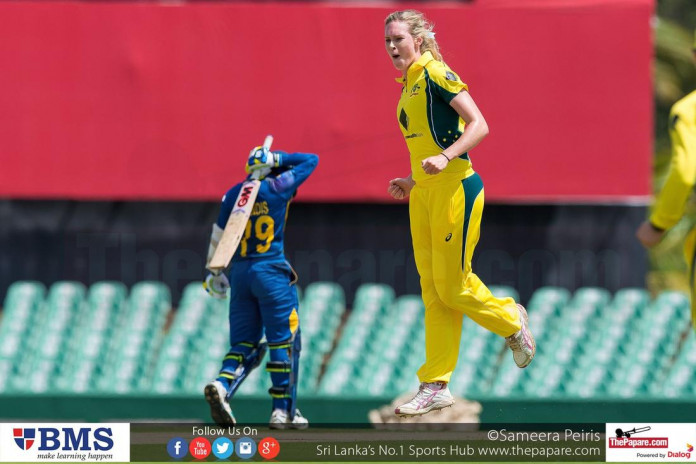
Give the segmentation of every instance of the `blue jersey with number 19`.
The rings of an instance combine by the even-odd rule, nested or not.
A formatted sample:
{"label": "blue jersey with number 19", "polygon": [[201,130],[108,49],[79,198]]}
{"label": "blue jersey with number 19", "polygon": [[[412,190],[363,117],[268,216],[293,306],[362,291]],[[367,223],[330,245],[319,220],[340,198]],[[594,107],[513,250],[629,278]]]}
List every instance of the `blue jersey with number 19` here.
{"label": "blue jersey with number 19", "polygon": [[[261,185],[241,242],[232,259],[233,263],[241,260],[262,258],[273,259],[284,259],[284,250],[283,239],[289,204],[296,193],[297,189],[309,176],[314,170],[318,162],[318,156],[313,154],[295,153],[288,154],[280,151],[273,151],[281,154],[280,169],[284,169],[279,175],[270,175],[261,181]],[[240,191],[242,182],[230,188],[223,198],[220,213],[216,223],[219,227],[224,228],[231,212],[235,201]]]}

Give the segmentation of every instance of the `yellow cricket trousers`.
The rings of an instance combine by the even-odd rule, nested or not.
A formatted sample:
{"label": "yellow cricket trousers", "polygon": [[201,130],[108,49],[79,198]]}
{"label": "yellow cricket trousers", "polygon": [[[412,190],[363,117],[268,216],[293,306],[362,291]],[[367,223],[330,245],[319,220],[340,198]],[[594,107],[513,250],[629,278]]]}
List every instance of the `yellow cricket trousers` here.
{"label": "yellow cricket trousers", "polygon": [[415,259],[419,274],[425,311],[426,360],[417,373],[421,382],[448,382],[457,362],[461,336],[463,316],[467,316],[483,327],[503,337],[509,336],[520,330],[519,314],[512,298],[496,298],[472,271],[471,264],[474,249],[480,236],[480,226],[484,201],[483,185],[480,176],[476,172],[465,179],[428,183],[424,185],[417,184],[410,193],[409,208],[410,220]]}
{"label": "yellow cricket trousers", "polygon": [[696,253],[696,226],[687,234],[685,242],[684,249],[685,258],[688,264],[689,274],[689,281],[691,301],[691,319],[694,330],[696,330]]}

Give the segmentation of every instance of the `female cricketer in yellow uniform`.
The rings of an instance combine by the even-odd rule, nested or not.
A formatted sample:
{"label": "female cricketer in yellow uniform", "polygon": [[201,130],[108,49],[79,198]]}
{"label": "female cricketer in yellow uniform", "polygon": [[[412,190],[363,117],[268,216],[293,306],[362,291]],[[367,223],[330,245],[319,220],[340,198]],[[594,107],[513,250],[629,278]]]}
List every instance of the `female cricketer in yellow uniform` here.
{"label": "female cricketer in yellow uniform", "polygon": [[[674,104],[670,112],[669,128],[672,147],[672,157],[667,179],[657,199],[649,220],[644,222],[639,228],[636,234],[641,243],[647,248],[651,248],[659,243],[667,230],[676,225],[684,214],[684,206],[696,182],[696,90]],[[688,234],[685,241],[684,250],[690,273],[692,325],[696,331],[696,226]],[[694,61],[696,62],[696,33],[693,46]]]}
{"label": "female cricketer in yellow uniform", "polygon": [[426,360],[417,373],[421,383],[418,394],[409,402],[396,408],[395,413],[400,416],[419,415],[452,405],[454,401],[447,386],[456,364],[459,350],[463,317],[467,316],[483,327],[506,338],[518,367],[527,367],[535,355],[535,341],[527,326],[526,310],[511,298],[497,299],[471,270],[471,259],[479,236],[484,197],[482,179],[473,171],[468,152],[488,134],[487,124],[468,92],[467,86],[442,60],[431,26],[419,11],[405,10],[390,14],[385,21],[386,48],[394,66],[404,74],[398,81],[403,87],[397,110],[397,118],[410,153],[411,176],[391,180],[388,191],[396,200],[410,196],[409,211],[415,259],[420,278],[425,311],[426,341]]}

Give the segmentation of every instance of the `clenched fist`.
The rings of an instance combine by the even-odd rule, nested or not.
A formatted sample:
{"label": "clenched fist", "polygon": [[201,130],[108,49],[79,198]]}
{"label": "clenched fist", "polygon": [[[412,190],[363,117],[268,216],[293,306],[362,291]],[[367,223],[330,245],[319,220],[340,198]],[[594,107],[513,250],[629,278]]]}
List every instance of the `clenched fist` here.
{"label": "clenched fist", "polygon": [[434,175],[439,173],[446,168],[450,160],[442,153],[437,155],[429,157],[422,161],[422,167],[425,173],[430,175]]}
{"label": "clenched fist", "polygon": [[411,190],[415,184],[415,183],[410,176],[406,178],[397,178],[390,180],[388,190],[388,192],[393,198],[398,200],[403,199],[409,196]]}

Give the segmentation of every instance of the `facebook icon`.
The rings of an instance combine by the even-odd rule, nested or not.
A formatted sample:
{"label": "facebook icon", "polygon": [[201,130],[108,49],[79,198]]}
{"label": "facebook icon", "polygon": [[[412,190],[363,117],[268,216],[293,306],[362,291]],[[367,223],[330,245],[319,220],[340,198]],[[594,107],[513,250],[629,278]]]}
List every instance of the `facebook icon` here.
{"label": "facebook icon", "polygon": [[188,451],[188,446],[187,442],[183,439],[178,437],[170,440],[167,445],[167,451],[172,458],[179,459],[185,457]]}

